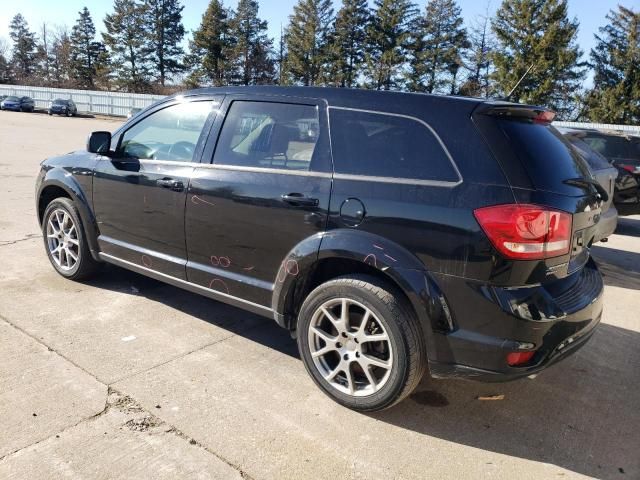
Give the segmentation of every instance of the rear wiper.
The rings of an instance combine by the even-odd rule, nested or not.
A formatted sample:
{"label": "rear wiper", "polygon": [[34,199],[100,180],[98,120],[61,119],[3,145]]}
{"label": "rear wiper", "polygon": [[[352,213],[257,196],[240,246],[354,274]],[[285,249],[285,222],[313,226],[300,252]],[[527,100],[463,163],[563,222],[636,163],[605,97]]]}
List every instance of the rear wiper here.
{"label": "rear wiper", "polygon": [[579,178],[567,179],[563,183],[570,185],[587,188],[590,186],[593,186],[604,202],[607,202],[609,198],[608,192],[595,180],[582,177],[577,177]]}

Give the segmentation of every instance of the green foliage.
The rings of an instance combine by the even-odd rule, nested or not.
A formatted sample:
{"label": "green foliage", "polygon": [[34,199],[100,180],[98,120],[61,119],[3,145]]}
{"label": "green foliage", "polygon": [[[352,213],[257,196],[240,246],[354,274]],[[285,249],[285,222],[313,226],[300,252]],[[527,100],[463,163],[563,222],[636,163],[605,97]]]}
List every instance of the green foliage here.
{"label": "green foliage", "polygon": [[416,7],[408,0],[375,0],[375,7],[372,20],[367,30],[366,65],[367,87],[379,90],[387,90],[400,87],[402,83],[402,73],[410,35],[410,29],[413,24],[416,13]]}
{"label": "green foliage", "polygon": [[217,86],[224,85],[229,67],[229,56],[233,43],[229,37],[229,12],[220,0],[211,0],[203,16],[199,27],[193,34],[193,38],[190,44],[190,54],[188,58],[188,64],[193,69],[186,81],[187,85],[193,87],[208,84]]}
{"label": "green foliage", "polygon": [[13,17],[9,27],[10,31],[10,37],[13,42],[11,64],[13,76],[19,82],[24,82],[29,80],[35,72],[37,64],[36,37],[35,33],[30,30],[27,21],[20,13]]}
{"label": "green foliage", "polygon": [[571,113],[578,90],[585,75],[584,63],[580,61],[581,52],[576,43],[578,24],[577,20],[568,18],[567,0],[503,0],[492,23],[493,30],[497,38],[498,46],[492,57],[495,63],[494,80],[500,94],[507,94],[531,65],[534,67],[513,94],[510,100],[546,106],[556,110],[560,117],[566,117]]}
{"label": "green foliage", "polygon": [[594,70],[594,86],[587,96],[586,101],[586,117],[593,121],[620,124],[640,124],[640,12],[636,12],[619,5],[617,10],[610,11],[606,17],[609,23],[599,29],[600,34],[595,36],[597,43],[595,48],[591,50],[591,65]]}
{"label": "green foliage", "polygon": [[331,0],[300,0],[295,6],[293,13],[289,18],[289,24],[285,35],[287,52],[286,73],[290,82],[307,86],[321,84],[327,77],[329,71],[327,64],[330,58],[329,43],[333,13]]}
{"label": "green foliage", "polygon": [[371,14],[369,10],[367,0],[343,0],[342,5],[336,16],[330,41],[331,84],[343,87],[353,87],[356,83],[364,65],[367,34],[366,28],[371,19]]}
{"label": "green foliage", "polygon": [[106,31],[103,35],[104,43],[109,49],[111,65],[115,76],[116,85],[121,89],[131,92],[146,92],[150,90],[149,78],[151,73],[148,60],[150,53],[146,39],[147,26],[145,21],[147,9],[145,5],[133,0],[114,0],[114,11],[105,17],[104,23]]}
{"label": "green foliage", "polygon": [[86,6],[80,12],[76,23],[72,29],[70,38],[59,40],[59,49],[65,47],[65,41],[70,41],[70,61],[71,75],[76,81],[78,87],[90,89],[95,88],[96,84],[96,78],[101,75],[104,76],[107,60],[105,47],[103,43],[96,40],[96,30],[90,13]]}
{"label": "green foliage", "polygon": [[167,77],[183,71],[184,67],[181,62],[184,52],[181,44],[185,31],[182,21],[182,12],[184,8],[178,0],[145,0],[146,10],[145,22],[148,28],[147,37],[147,47],[151,54],[152,71],[161,85],[165,86]]}
{"label": "green foliage", "polygon": [[424,16],[416,18],[412,29],[414,37],[410,47],[412,56],[408,78],[408,88],[412,91],[424,91],[431,93],[442,91],[453,94],[456,90],[456,81],[459,69],[462,65],[462,51],[468,47],[467,33],[464,27],[460,8],[455,0],[428,0]]}
{"label": "green foliage", "polygon": [[229,33],[234,42],[230,52],[230,64],[231,71],[229,76],[230,83],[242,85],[273,83],[275,72],[275,66],[273,58],[273,42],[267,35],[267,22],[258,18],[259,6],[257,0],[239,0],[237,9],[234,13],[229,25]]}
{"label": "green foliage", "polygon": [[474,24],[470,28],[468,37],[469,43],[468,47],[464,52],[464,67],[467,72],[466,79],[459,89],[459,94],[466,96],[477,97],[487,97],[491,96],[492,90],[490,76],[493,65],[491,57],[495,48],[495,40],[491,31],[490,18],[488,14],[477,18]]}

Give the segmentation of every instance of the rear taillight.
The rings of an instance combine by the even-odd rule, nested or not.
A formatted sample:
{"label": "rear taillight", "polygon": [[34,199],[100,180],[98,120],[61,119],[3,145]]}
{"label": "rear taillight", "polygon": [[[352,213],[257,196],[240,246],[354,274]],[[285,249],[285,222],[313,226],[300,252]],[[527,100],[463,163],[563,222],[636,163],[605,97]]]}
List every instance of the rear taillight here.
{"label": "rear taillight", "polygon": [[568,213],[530,204],[508,204],[481,208],[474,211],[474,215],[485,233],[498,251],[507,258],[525,260],[532,260],[541,259],[564,255],[569,252],[572,227],[572,215]]}
{"label": "rear taillight", "polygon": [[636,172],[638,169],[639,168],[634,165],[622,164],[620,164],[620,167],[627,171],[631,173],[636,173]]}
{"label": "rear taillight", "polygon": [[529,362],[533,357],[536,351],[528,351],[526,352],[512,352],[508,354],[506,358],[508,365],[513,366],[518,366],[523,365]]}

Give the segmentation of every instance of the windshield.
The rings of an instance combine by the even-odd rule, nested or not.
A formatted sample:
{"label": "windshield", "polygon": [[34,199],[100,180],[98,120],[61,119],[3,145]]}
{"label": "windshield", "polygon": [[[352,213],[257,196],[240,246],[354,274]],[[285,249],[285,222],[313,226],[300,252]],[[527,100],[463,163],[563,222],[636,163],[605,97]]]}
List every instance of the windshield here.
{"label": "windshield", "polygon": [[14,96],[9,96],[4,100],[13,101],[19,101],[20,99],[18,97]]}
{"label": "windshield", "polygon": [[67,104],[67,100],[57,99],[53,101],[54,106],[55,105],[65,105]]}

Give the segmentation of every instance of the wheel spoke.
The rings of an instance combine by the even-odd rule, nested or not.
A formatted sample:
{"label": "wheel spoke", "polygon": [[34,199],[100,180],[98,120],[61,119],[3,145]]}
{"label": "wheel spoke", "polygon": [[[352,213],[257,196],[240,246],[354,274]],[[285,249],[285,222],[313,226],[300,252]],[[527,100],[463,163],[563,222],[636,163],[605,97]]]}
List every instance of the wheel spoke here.
{"label": "wheel spoke", "polygon": [[348,302],[346,298],[343,298],[341,304],[341,313],[340,320],[345,328],[348,332],[349,327]]}
{"label": "wheel spoke", "polygon": [[362,335],[366,335],[365,329],[371,315],[371,311],[367,309],[358,328],[358,334]]}
{"label": "wheel spoke", "polygon": [[325,317],[333,324],[335,328],[339,331],[339,327],[340,321],[337,319],[335,317],[327,308],[323,307],[321,307],[321,309]]}
{"label": "wheel spoke", "polygon": [[312,357],[315,358],[325,355],[330,352],[335,351],[335,349],[327,343],[324,347],[314,352],[312,352]]}
{"label": "wheel spoke", "polygon": [[368,365],[382,368],[387,370],[391,368],[390,362],[379,359],[378,358],[366,355],[364,355],[360,358],[364,358],[365,363]]}
{"label": "wheel spoke", "polygon": [[388,335],[384,334],[375,334],[373,335],[364,335],[361,340],[364,344],[364,342],[374,342],[387,341],[389,340]]}
{"label": "wheel spoke", "polygon": [[325,343],[329,344],[329,343],[333,344],[335,342],[336,338],[337,337],[332,337],[322,330],[316,327],[312,327],[312,331],[319,337],[325,341]]}
{"label": "wheel spoke", "polygon": [[77,239],[69,238],[68,237],[67,241],[72,244],[76,246],[79,246],[79,241]]}
{"label": "wheel spoke", "polygon": [[347,381],[347,386],[350,395],[354,395],[354,382],[353,375],[351,371],[351,365],[349,364],[348,363],[344,369],[344,371]]}
{"label": "wheel spoke", "polygon": [[60,233],[60,231],[61,230],[57,229],[52,220],[54,219],[50,218],[48,223],[51,230],[54,235],[56,235]]}
{"label": "wheel spoke", "polygon": [[70,249],[67,248],[65,251],[66,251],[66,256],[71,258],[75,264],[78,258],[76,254]]}
{"label": "wheel spoke", "polygon": [[366,376],[368,381],[375,391],[377,390],[377,382],[370,370],[368,364],[364,364],[363,362],[359,362],[360,365]]}
{"label": "wheel spoke", "polygon": [[325,376],[324,377],[326,381],[331,382],[340,371],[342,371],[342,363],[340,363],[336,368],[332,370]]}

